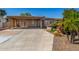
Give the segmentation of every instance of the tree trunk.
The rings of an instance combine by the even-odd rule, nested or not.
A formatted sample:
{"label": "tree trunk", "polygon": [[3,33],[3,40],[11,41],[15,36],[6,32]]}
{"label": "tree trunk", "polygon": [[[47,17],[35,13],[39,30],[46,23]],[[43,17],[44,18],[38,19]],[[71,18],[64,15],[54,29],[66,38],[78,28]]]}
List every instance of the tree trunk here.
{"label": "tree trunk", "polygon": [[69,42],[73,43],[74,38],[72,33],[71,36],[71,41]]}
{"label": "tree trunk", "polygon": [[74,43],[75,37],[75,32],[71,32],[71,43]]}
{"label": "tree trunk", "polygon": [[67,38],[69,41],[69,35],[67,33]]}
{"label": "tree trunk", "polygon": [[77,32],[78,38],[79,40],[79,32]]}

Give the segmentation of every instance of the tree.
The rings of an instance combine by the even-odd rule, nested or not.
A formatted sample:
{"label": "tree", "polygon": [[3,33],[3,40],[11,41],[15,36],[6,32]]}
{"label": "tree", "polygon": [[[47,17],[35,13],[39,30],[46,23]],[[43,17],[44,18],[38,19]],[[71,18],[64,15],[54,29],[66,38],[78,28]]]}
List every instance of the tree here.
{"label": "tree", "polygon": [[75,38],[76,33],[78,36],[78,40],[79,38],[79,12],[73,9],[71,9],[67,11],[69,11],[68,17],[64,18],[65,19],[64,22],[64,27],[65,31],[67,28],[70,32],[71,36],[71,41],[72,43]]}
{"label": "tree", "polygon": [[22,13],[19,15],[24,16],[32,16],[31,13]]}
{"label": "tree", "polygon": [[5,10],[1,9],[0,10],[0,16],[5,16],[7,14]]}
{"label": "tree", "polygon": [[71,37],[71,41],[72,43],[75,37],[75,33],[77,32],[78,34],[79,28],[79,24],[78,23],[79,21],[78,16],[79,18],[78,13],[76,10],[72,9],[66,9],[68,10],[64,10],[63,16],[64,16],[63,20],[64,19],[61,23],[63,24],[64,32],[65,30],[68,40],[69,38],[68,32],[69,34],[70,32]]}

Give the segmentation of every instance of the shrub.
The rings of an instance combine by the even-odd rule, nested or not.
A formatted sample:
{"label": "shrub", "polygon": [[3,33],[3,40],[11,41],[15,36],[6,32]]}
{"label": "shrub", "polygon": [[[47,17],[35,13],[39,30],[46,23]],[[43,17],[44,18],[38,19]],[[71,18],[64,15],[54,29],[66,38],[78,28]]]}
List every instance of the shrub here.
{"label": "shrub", "polygon": [[50,32],[55,32],[57,30],[54,28],[50,30],[52,31]]}

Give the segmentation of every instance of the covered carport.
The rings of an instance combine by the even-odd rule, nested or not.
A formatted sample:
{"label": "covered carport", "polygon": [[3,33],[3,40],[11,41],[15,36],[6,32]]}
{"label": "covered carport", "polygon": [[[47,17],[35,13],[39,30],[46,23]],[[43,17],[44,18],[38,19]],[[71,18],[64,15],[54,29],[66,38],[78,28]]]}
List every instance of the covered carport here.
{"label": "covered carport", "polygon": [[8,20],[7,26],[10,28],[43,28],[44,26],[44,19],[43,21],[44,17],[40,17],[30,16],[8,16],[9,22]]}

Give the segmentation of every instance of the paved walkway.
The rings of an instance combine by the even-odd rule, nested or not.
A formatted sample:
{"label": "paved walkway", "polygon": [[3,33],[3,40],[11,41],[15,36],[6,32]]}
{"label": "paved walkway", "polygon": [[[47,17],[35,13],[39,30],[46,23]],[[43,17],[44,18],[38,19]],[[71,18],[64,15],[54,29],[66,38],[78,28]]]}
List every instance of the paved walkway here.
{"label": "paved walkway", "polygon": [[18,31],[18,30],[22,31],[16,35],[15,34],[12,38],[5,42],[1,43],[0,44],[0,50],[11,51],[51,51],[53,46],[53,35],[52,35],[44,30],[45,29],[13,29]]}

